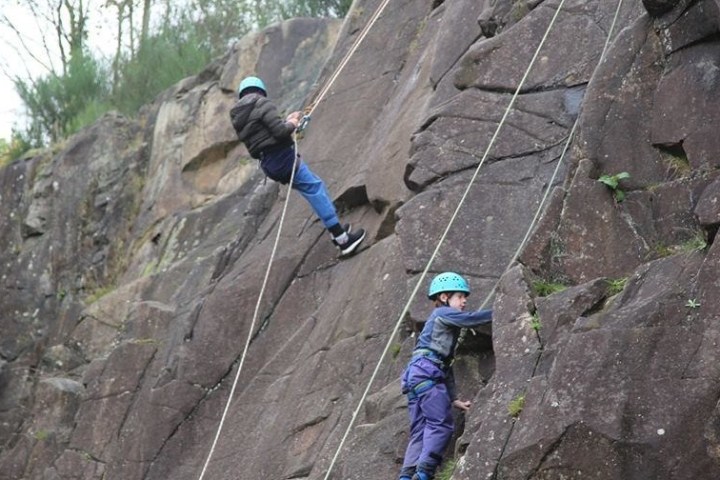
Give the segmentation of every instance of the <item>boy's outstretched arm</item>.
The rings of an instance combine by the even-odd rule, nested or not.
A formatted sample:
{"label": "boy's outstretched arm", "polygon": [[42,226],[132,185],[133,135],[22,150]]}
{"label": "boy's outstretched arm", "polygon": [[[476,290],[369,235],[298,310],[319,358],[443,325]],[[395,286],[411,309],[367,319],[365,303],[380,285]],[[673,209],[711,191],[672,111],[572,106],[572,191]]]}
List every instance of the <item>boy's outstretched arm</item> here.
{"label": "boy's outstretched arm", "polygon": [[473,328],[492,322],[492,310],[488,309],[466,312],[449,307],[443,307],[438,313],[438,317],[442,319],[443,323],[461,328]]}

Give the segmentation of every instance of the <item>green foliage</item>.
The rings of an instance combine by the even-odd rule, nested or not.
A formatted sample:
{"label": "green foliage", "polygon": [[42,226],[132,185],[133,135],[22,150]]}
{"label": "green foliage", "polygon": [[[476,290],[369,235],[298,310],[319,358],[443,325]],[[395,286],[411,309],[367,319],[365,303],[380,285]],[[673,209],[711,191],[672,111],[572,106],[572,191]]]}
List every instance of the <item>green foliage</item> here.
{"label": "green foliage", "polygon": [[620,180],[629,178],[630,174],[626,172],[621,172],[621,173],[610,175],[607,174],[601,175],[598,181],[606,185],[610,189],[612,190],[615,199],[617,203],[621,202],[625,199],[625,195],[624,191],[619,188]]}
{"label": "green foliage", "polygon": [[627,277],[616,279],[608,279],[607,282],[609,290],[608,289],[608,294],[611,296],[615,295],[621,292],[626,286],[628,281]]}
{"label": "green foliage", "polygon": [[699,308],[702,305],[695,299],[688,299],[688,300],[685,305],[687,307],[693,309]]}
{"label": "green foliage", "polygon": [[538,333],[541,327],[541,323],[539,315],[537,311],[533,313],[531,317],[530,324],[531,328]]}
{"label": "green foliage", "polygon": [[46,430],[42,429],[40,429],[34,433],[34,437],[39,441],[43,441],[47,440],[50,436],[50,432]]}
{"label": "green foliage", "polygon": [[239,2],[235,0],[192,0],[181,7],[177,8],[172,19],[168,19],[155,34],[155,36],[177,37],[184,45],[183,50],[195,49],[204,52],[212,57],[224,54],[232,43],[250,31],[254,27],[256,14],[252,2]]}
{"label": "green foliage", "polygon": [[667,245],[662,244],[658,244],[654,246],[654,251],[657,256],[657,257],[661,258],[669,256],[673,254],[673,252],[672,248],[667,246]]}
{"label": "green foliage", "polygon": [[510,18],[515,22],[519,22],[523,18],[530,12],[530,8],[526,2],[518,2],[516,1],[513,5],[510,11]]}
{"label": "green foliage", "polygon": [[209,52],[195,36],[188,36],[180,29],[169,29],[156,36],[150,38],[141,49],[138,55],[124,62],[121,67],[123,73],[114,89],[111,99],[111,104],[120,111],[129,115],[133,114],[143,105],[153,100],[158,94],[183,78],[198,73],[211,59]]}
{"label": "green foliage", "polygon": [[444,462],[440,471],[436,474],[435,479],[438,480],[451,480],[458,460],[453,459],[449,459]]}
{"label": "green foliage", "polygon": [[679,251],[685,253],[691,253],[697,251],[704,250],[707,246],[707,242],[704,233],[700,232],[696,232],[692,237],[677,247]]}
{"label": "green foliage", "polygon": [[539,280],[532,283],[532,287],[536,294],[541,297],[548,296],[555,293],[565,290],[567,287],[563,284]]}
{"label": "green foliage", "polygon": [[27,152],[33,149],[42,146],[42,142],[33,141],[32,135],[15,130],[14,129],[9,143],[4,139],[0,139],[0,167],[7,165],[20,158]]}
{"label": "green foliage", "polygon": [[279,20],[296,17],[330,17],[343,18],[347,13],[353,1],[351,0],[255,0],[256,7],[253,13],[256,15],[257,23],[261,28]]}
{"label": "green foliage", "polygon": [[693,171],[686,153],[680,144],[676,145],[660,146],[659,149],[661,155],[668,168],[668,173],[670,178],[677,177],[686,177]]}
{"label": "green foliage", "polygon": [[74,52],[68,64],[66,73],[62,75],[49,74],[34,81],[27,81],[18,77],[14,79],[15,87],[28,112],[32,122],[24,134],[29,144],[43,144],[46,139],[54,142],[66,137],[76,129],[82,127],[77,119],[88,107],[93,102],[104,97],[107,92],[107,84],[102,66],[90,55],[83,52]]}
{"label": "green foliage", "polygon": [[68,124],[67,135],[73,134],[85,127],[94,123],[104,114],[113,109],[113,106],[108,102],[98,99],[93,99],[75,116],[70,119]]}
{"label": "green foliage", "polygon": [[659,257],[664,257],[679,253],[684,253],[689,254],[697,251],[701,251],[707,248],[707,242],[704,231],[697,231],[692,236],[682,243],[678,245],[669,246],[661,244],[659,244],[654,247],[655,254]]}
{"label": "green foliage", "polygon": [[[0,144],[0,166],[20,157],[27,150],[57,142],[94,122],[107,111],[118,110],[128,115],[134,115],[142,105],[149,103],[160,93],[182,79],[199,73],[216,57],[225,53],[230,45],[251,30],[291,17],[344,17],[351,6],[353,0],[256,0],[249,2],[238,2],[234,0],[189,0],[178,5],[167,1],[164,17],[153,22],[155,29],[142,38],[142,44],[129,46],[117,53],[112,63],[93,57],[89,52],[84,17],[75,17],[76,27],[65,40],[68,54],[61,73],[52,73],[33,79],[14,78],[15,86],[30,119],[28,126],[18,134],[18,141]],[[141,38],[140,32],[134,31],[135,38]],[[73,6],[66,6],[70,12]]]}
{"label": "green foliage", "polygon": [[8,164],[13,160],[10,156],[9,151],[10,153],[10,144],[4,138],[0,138],[0,168]]}
{"label": "green foliage", "polygon": [[401,351],[402,346],[400,345],[402,344],[394,343],[391,347],[391,354],[393,359],[397,358]]}
{"label": "green foliage", "polygon": [[91,293],[85,300],[85,305],[89,305],[95,302],[101,298],[115,289],[115,287],[111,285],[106,286],[98,288]]}
{"label": "green foliage", "polygon": [[525,399],[525,394],[519,394],[512,400],[508,406],[508,413],[511,417],[516,418],[520,415],[524,407]]}
{"label": "green foliage", "polygon": [[679,175],[683,177],[689,175],[692,169],[687,158],[688,157],[670,157],[667,161],[669,169],[675,172]]}

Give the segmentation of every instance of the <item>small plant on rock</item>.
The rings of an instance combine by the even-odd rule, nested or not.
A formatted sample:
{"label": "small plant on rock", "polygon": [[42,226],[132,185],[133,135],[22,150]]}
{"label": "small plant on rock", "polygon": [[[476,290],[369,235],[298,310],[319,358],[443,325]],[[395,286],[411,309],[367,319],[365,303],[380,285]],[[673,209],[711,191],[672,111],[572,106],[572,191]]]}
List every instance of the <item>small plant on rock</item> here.
{"label": "small plant on rock", "polygon": [[613,193],[614,198],[617,203],[621,203],[625,198],[625,194],[623,190],[619,188],[620,180],[629,178],[630,174],[626,172],[622,172],[617,174],[612,175],[606,174],[601,175],[598,181],[606,185]]}
{"label": "small plant on rock", "polygon": [[687,307],[692,309],[696,309],[700,307],[702,305],[695,299],[688,299],[688,300],[685,305]]}
{"label": "small plant on rock", "polygon": [[673,254],[673,249],[670,247],[666,245],[662,244],[658,244],[654,246],[653,250],[655,254],[658,258],[661,258],[669,256]]}
{"label": "small plant on rock", "polygon": [[612,279],[606,280],[609,288],[608,294],[611,296],[615,295],[621,292],[626,286],[628,281],[627,277],[616,279]]}
{"label": "small plant on rock", "polygon": [[525,394],[519,394],[512,400],[508,406],[508,413],[511,417],[516,418],[519,416],[523,409],[525,401]]}
{"label": "small plant on rock", "polygon": [[553,282],[549,282],[540,280],[532,283],[533,290],[535,291],[537,295],[541,297],[548,296],[555,293],[565,290],[567,288],[564,284]]}
{"label": "small plant on rock", "polygon": [[679,251],[686,253],[691,253],[697,251],[704,250],[707,246],[707,242],[703,233],[701,232],[696,232],[694,236],[686,241],[678,247]]}
{"label": "small plant on rock", "polygon": [[539,315],[536,310],[532,315],[530,321],[530,325],[532,329],[536,332],[540,332],[539,331],[541,327],[541,323]]}
{"label": "small plant on rock", "polygon": [[437,480],[450,480],[452,477],[457,461],[454,459],[450,459],[443,463],[441,470],[437,474],[435,478]]}

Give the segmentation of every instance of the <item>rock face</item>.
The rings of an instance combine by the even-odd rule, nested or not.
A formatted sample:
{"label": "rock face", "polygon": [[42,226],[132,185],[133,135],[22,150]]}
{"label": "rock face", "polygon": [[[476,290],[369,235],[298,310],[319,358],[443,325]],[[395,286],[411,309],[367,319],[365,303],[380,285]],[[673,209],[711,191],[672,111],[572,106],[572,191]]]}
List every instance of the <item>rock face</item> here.
{"label": "rock face", "polygon": [[[11,479],[198,479],[240,365],[242,369],[206,479],[324,479],[357,408],[357,415],[329,479],[383,479],[396,477],[407,438],[406,406],[397,381],[414,343],[412,332],[430,311],[422,294],[409,298],[462,196],[466,199],[429,269],[431,273],[454,269],[469,277],[475,309],[492,294],[494,327],[463,338],[455,368],[461,396],[474,402],[447,454],[455,459],[454,480],[595,478],[623,480],[720,478],[720,368],[716,360],[720,331],[717,230],[720,223],[718,160],[720,8],[715,0],[622,2],[606,55],[599,61],[618,3],[566,0],[515,104],[476,175],[476,169],[560,1],[392,1],[318,106],[300,144],[305,160],[325,179],[344,219],[369,230],[364,248],[343,262],[307,206],[293,191],[256,325],[250,326],[288,189],[266,181],[235,137],[227,116],[238,80],[251,72],[262,76],[284,109],[300,108],[328,80],[379,2],[358,0],[344,22],[296,19],[244,38],[223,58],[161,95],[134,120],[111,114],[55,148],[0,169],[0,329],[0,477]],[[512,260],[547,190],[549,202],[517,261]],[[578,127],[567,154],[561,157],[576,118]],[[363,404],[359,404],[373,371],[378,372]],[[598,179],[620,178],[614,191]]]}

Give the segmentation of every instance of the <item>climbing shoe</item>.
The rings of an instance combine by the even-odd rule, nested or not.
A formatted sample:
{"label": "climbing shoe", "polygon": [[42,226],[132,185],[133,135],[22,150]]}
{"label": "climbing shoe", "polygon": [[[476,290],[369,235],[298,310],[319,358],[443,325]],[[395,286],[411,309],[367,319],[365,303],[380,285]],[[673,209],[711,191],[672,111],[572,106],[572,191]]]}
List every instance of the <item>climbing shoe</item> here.
{"label": "climbing shoe", "polygon": [[352,232],[348,230],[341,236],[333,238],[333,243],[339,248],[341,257],[349,255],[353,253],[365,237],[365,230],[361,228],[357,232]]}

